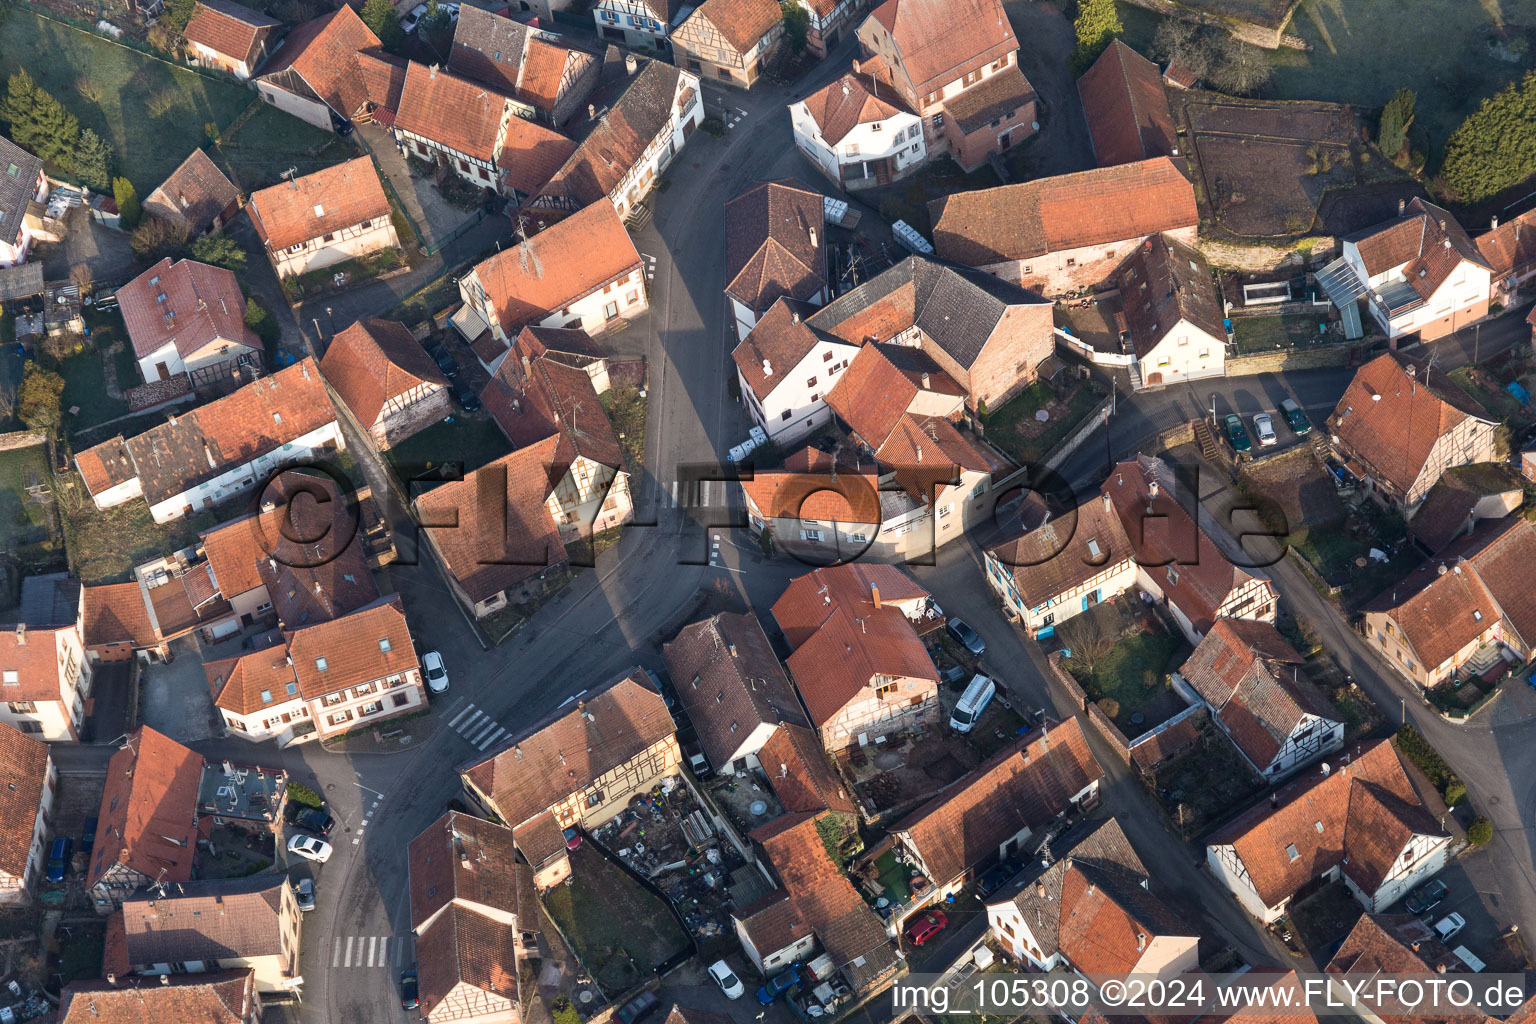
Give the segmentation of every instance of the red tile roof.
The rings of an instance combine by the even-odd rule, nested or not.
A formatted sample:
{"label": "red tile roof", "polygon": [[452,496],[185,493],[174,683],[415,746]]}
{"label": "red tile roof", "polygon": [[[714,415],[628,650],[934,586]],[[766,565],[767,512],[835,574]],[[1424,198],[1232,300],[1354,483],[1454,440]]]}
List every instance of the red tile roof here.
{"label": "red tile roof", "polygon": [[870,15],[886,28],[895,43],[916,95],[922,96],[963,77],[969,71],[994,62],[1004,54],[1016,51],[1019,45],[1000,0],[887,0]]}
{"label": "red tile roof", "polygon": [[783,722],[759,751],[757,756],[772,788],[787,813],[828,810],[852,814],[855,809],[843,781],[828,758],[819,739],[813,731],[799,725]]}
{"label": "red tile roof", "polygon": [[921,392],[930,392],[953,398],[955,412],[963,405],[965,390],[922,349],[892,343],[875,343],[862,346],[826,396],[826,403],[867,446],[877,450],[883,446]]}
{"label": "red tile roof", "polygon": [[1446,556],[1466,559],[1462,565],[1474,572],[1497,604],[1507,632],[1511,630],[1530,647],[1536,647],[1536,589],[1530,585],[1531,566],[1536,566],[1536,525],[1517,515],[1485,526],[1447,552]]}
{"label": "red tile roof", "polygon": [[[1405,914],[1362,914],[1324,969],[1330,974],[1348,974],[1356,979],[1385,974],[1425,978],[1435,977],[1440,971],[1461,972],[1467,969],[1459,957],[1442,942],[1427,921]],[[1447,1008],[1425,1013],[1395,1012],[1376,1006],[1371,1015],[1390,1024],[1491,1024],[1495,1020],[1472,1006],[1461,1014]]]}
{"label": "red tile roof", "polygon": [[274,645],[264,649],[228,658],[205,662],[203,667],[216,708],[237,715],[252,715],[265,709],[301,699],[295,674],[285,645]]}
{"label": "red tile roof", "polygon": [[[765,397],[790,374],[822,338],[805,323],[815,307],[790,299],[782,298],[772,304],[745,338],[733,349],[732,356],[743,379],[760,399]],[[843,350],[850,358],[853,352],[851,348]]]}
{"label": "red tile roof", "polygon": [[1504,277],[1528,269],[1536,260],[1536,210],[1531,210],[1498,225],[1475,239],[1477,247],[1494,274],[1495,282]]}
{"label": "red tile roof", "polygon": [[118,290],[117,296],[136,357],[145,358],[171,344],[184,359],[217,341],[238,344],[259,351],[263,343],[244,322],[245,303],[236,276],[229,270],[185,259],[173,263],[168,256]]}
{"label": "red tile roof", "polygon": [[811,637],[804,641],[789,657],[787,665],[815,725],[819,727],[834,719],[843,708],[869,688],[876,675],[938,682],[938,672],[910,621],[896,608],[870,609],[868,614],[858,619],[846,608],[839,606]]}
{"label": "red tile roof", "polygon": [[481,602],[565,561],[566,555],[558,529],[545,502],[552,488],[551,472],[559,438],[550,438],[500,458],[454,482],[445,483],[415,498],[416,511],[445,567],[472,602]]}
{"label": "red tile roof", "polygon": [[109,759],[98,818],[98,829],[86,884],[95,886],[112,866],[119,863],[148,877],[166,882],[184,882],[191,879],[197,838],[197,799],[204,764],[202,756],[148,726],[140,726]]}
{"label": "red tile roof", "polygon": [[1160,461],[1143,456],[1117,465],[1101,486],[1101,494],[1109,494],[1140,566],[1168,567],[1157,569],[1157,584],[1168,600],[1182,611],[1196,631],[1203,633],[1210,629],[1221,606],[1231,592],[1255,577],[1231,563],[1210,536],[1194,522],[1178,500],[1172,472]]}
{"label": "red tile roof", "polygon": [[1063,874],[1058,929],[1058,948],[1075,969],[1089,976],[1122,976],[1132,973],[1153,941],[1160,938],[1198,938],[1198,932],[1187,925],[1150,892],[1114,873],[1074,864]]}
{"label": "red tile roof", "polygon": [[1422,299],[1429,300],[1464,260],[1486,268],[1487,263],[1478,246],[1447,211],[1420,198],[1415,198],[1407,204],[1403,216],[1347,237],[1344,241],[1354,243],[1368,275],[1374,277],[1401,266],[1404,277]]}
{"label": "red tile roof", "polygon": [[18,880],[25,877],[50,764],[49,750],[46,744],[22,733],[8,723],[0,723],[0,775],[7,783],[0,791],[0,872]]}
{"label": "red tile roof", "polygon": [[761,39],[783,22],[782,10],[776,0],[704,0],[689,18],[704,17],[737,53],[744,55],[752,51]]}
{"label": "red tile roof", "polygon": [[363,156],[259,191],[252,195],[248,207],[257,235],[275,252],[367,221],[387,221],[392,212],[370,157]]}
{"label": "red tile roof", "polygon": [[600,60],[595,55],[571,48],[549,38],[536,26],[522,24],[506,16],[475,7],[463,8],[455,28],[449,67],[454,73],[486,83],[552,116],[564,81],[569,75],[570,87],[579,88]]}
{"label": "red tile roof", "polygon": [[289,652],[301,694],[308,700],[350,687],[419,669],[412,638],[398,597],[385,597],[364,608],[333,620],[285,632]]}
{"label": "red tile roof", "polygon": [[1002,843],[1018,834],[1042,826],[1073,807],[1072,799],[1105,775],[1094,757],[1077,718],[1069,718],[1063,723],[1047,722],[1045,728],[1033,731],[978,766],[976,770],[952,784],[893,827],[895,832],[920,855],[934,883],[944,885],[962,876],[995,855]]}
{"label": "red tile roof", "polygon": [[438,68],[412,62],[408,69],[399,107],[395,117],[395,127],[438,143],[449,149],[479,160],[492,161],[497,153],[505,119],[510,116],[507,97],[486,86],[457,76]]}
{"label": "red tile roof", "polygon": [[1172,116],[1158,67],[1120,40],[1116,38],[1077,83],[1096,159],[1101,167],[1134,162],[1177,153],[1178,142]]}
{"label": "red tile roof", "polygon": [[1384,353],[1359,368],[1328,421],[1328,427],[1349,454],[1366,464],[1368,473],[1407,494],[1423,472],[1435,442],[1469,417],[1489,419],[1487,413],[1453,382],[1420,361],[1393,353]]}
{"label": "red tile roof", "polygon": [[460,773],[481,792],[489,796],[499,817],[516,828],[675,734],[670,712],[642,669],[633,668],[587,691],[578,702],[513,733],[493,754],[461,768]]}
{"label": "red tile roof", "polygon": [[344,5],[335,11],[298,26],[287,35],[284,44],[262,69],[261,79],[288,89],[288,77],[282,73],[291,70],[317,96],[343,118],[349,118],[371,102],[391,109],[399,96],[394,69],[399,59],[380,53],[381,41],[366,27],[354,8]]}
{"label": "red tile roof", "polygon": [[1090,497],[1078,505],[1074,513],[1052,518],[988,550],[1012,578],[1024,607],[1036,609],[1084,584],[1109,567],[1130,560],[1135,554],[1120,519],[1109,502],[1100,497]]}
{"label": "red tile roof", "polygon": [[1432,675],[1445,663],[1498,622],[1498,604],[1477,574],[1457,565],[1447,569],[1446,563],[1436,562],[1443,573],[1422,584],[1411,578],[1384,592],[1366,606],[1366,610],[1384,612],[1396,622],[1401,638],[1415,655],[1423,668]]}
{"label": "red tile roof", "polygon": [[990,474],[1002,469],[1005,463],[969,435],[963,434],[947,419],[933,416],[918,416],[908,413],[899,418],[894,429],[875,454],[882,468],[894,472],[894,481],[917,502],[935,502],[955,477],[957,470]]}
{"label": "red tile roof", "polygon": [[879,58],[871,58],[861,62],[855,61],[853,70],[804,99],[807,111],[816,124],[823,140],[835,147],[858,125],[884,122],[900,114],[912,115],[913,111],[890,83],[889,75]]}
{"label": "red tile roof", "polygon": [[147,890],[125,899],[119,915],[123,925],[123,954],[129,965],[147,968],[160,964],[280,957],[287,968],[297,971],[298,943],[284,941],[299,911],[284,901],[291,883],[283,874],[261,874],[246,878],[224,878],[189,881],[161,891]]}
{"label": "red tile roof", "polygon": [[142,208],[146,215],[183,221],[194,234],[206,231],[217,217],[240,200],[240,191],[213,162],[202,149],[194,149],[178,168],[143,201]]}
{"label": "red tile roof", "polygon": [[0,702],[23,702],[62,701],[61,681],[60,635],[65,629],[34,629],[18,625],[0,630],[0,670],[17,672],[17,682],[0,684]]}
{"label": "red tile roof", "polygon": [[[516,450],[553,438],[557,440],[552,471],[560,475],[580,456],[604,466],[623,471],[626,462],[617,434],[585,368],[571,365],[556,356],[535,353],[526,330],[518,337],[512,358],[505,358],[481,395],[486,408]],[[522,359],[528,357],[526,368]]]}
{"label": "red tile roof", "polygon": [[1167,157],[1159,158],[951,195],[930,203],[935,248],[939,256],[977,267],[1081,247],[1135,240],[1164,231],[1195,227],[1199,219],[1192,185]]}
{"label": "red tile roof", "polygon": [[1427,813],[1390,740],[1371,744],[1324,775],[1315,770],[1275,791],[1277,806],[1264,802],[1248,810],[1207,838],[1209,846],[1232,845],[1260,898],[1271,908],[1292,895],[1303,885],[1337,865],[1367,893],[1373,893],[1406,844],[1411,833],[1440,838],[1446,834]]}
{"label": "red tile roof", "polygon": [[804,715],[793,688],[754,615],[722,613],[684,627],[673,640],[663,645],[662,653],[676,693],[712,766],[725,772],[736,753],[759,726],[775,726],[784,721],[804,723]]}
{"label": "red tile roof", "polygon": [[1220,343],[1225,340],[1224,309],[1218,298],[1209,266],[1197,251],[1163,234],[1138,244],[1116,271],[1132,349],[1138,359],[1145,359],[1181,321],[1189,323]]}
{"label": "red tile roof", "polygon": [[[454,906],[415,940],[421,1014],[425,1020],[451,997],[465,999],[461,986],[468,986],[507,1000],[514,1013],[519,1004],[519,983],[517,959],[518,933],[501,922],[468,909]],[[496,1006],[494,1002],[476,1001],[477,1008]]]}
{"label": "red tile roof", "polygon": [[250,1023],[255,997],[253,969],[182,975],[164,975],[161,983],[135,984],[89,980],[70,982],[61,993],[57,1024],[246,1024]]}
{"label": "red tile roof", "polygon": [[473,268],[504,333],[513,337],[522,327],[555,313],[610,282],[638,270],[641,262],[637,251],[611,203],[598,202],[558,222],[519,245],[508,247],[478,264]]}
{"label": "red tile roof", "polygon": [[[418,932],[450,903],[516,917],[520,909],[514,883],[517,872],[512,830],[466,813],[449,811],[411,841],[408,850],[411,927]],[[535,931],[540,927],[537,920],[518,920],[519,930]]]}
{"label": "red tile roof", "polygon": [[821,193],[807,189],[792,179],[753,183],[725,204],[725,293],[755,311],[765,310],[781,297],[808,301],[826,288],[824,198]]}
{"label": "red tile roof", "polygon": [[798,648],[811,637],[840,609],[856,617],[867,617],[873,612],[872,591],[878,589],[882,606],[923,601],[930,596],[926,590],[894,565],[870,562],[856,562],[817,570],[793,580],[772,607],[772,615],[791,648]]}
{"label": "red tile roof", "polygon": [[577,143],[524,117],[512,116],[508,122],[497,164],[503,172],[503,180],[519,193],[530,196],[538,193],[575,151]]}
{"label": "red tile roof", "polygon": [[194,7],[192,16],[183,31],[184,38],[190,43],[200,44],[218,53],[246,64],[249,71],[255,57],[262,31],[281,27],[282,23],[231,0],[198,0]]}
{"label": "red tile roof", "polygon": [[143,592],[137,582],[82,586],[81,641],[87,648],[126,642],[139,649],[156,646],[161,638],[150,619]]}
{"label": "red tile roof", "polygon": [[423,385],[445,389],[449,383],[420,344],[399,321],[369,318],[358,321],[335,336],[320,363],[321,373],[363,426],[371,426],[378,422],[387,402]]}
{"label": "red tile roof", "polygon": [[1508,496],[1518,505],[1522,485],[1505,467],[1492,463],[1475,463],[1449,469],[1426,495],[1424,501],[1413,513],[1408,525],[1409,532],[1432,554],[1437,554],[1457,539],[1465,536],[1474,522],[1473,513],[1480,501],[1493,496]]}
{"label": "red tile roof", "polygon": [[757,470],[740,483],[752,506],[766,518],[812,519],[850,524],[878,525],[882,520],[877,466],[873,462],[833,467],[831,455],[809,448],[788,458],[783,469]]}

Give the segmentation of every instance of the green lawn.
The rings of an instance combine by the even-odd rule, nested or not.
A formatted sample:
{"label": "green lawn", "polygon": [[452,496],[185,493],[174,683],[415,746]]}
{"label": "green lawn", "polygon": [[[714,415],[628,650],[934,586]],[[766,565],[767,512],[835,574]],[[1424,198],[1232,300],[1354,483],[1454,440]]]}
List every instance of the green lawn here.
{"label": "green lawn", "polygon": [[1486,409],[1492,418],[1502,420],[1521,413],[1523,409],[1517,399],[1499,386],[1488,374],[1474,367],[1462,367],[1449,372],[1450,378],[1465,392]]}
{"label": "green lawn", "polygon": [[1323,340],[1318,331],[1318,324],[1325,321],[1323,316],[1293,315],[1254,317],[1237,317],[1233,319],[1235,354],[1243,355],[1314,343]]}
{"label": "green lawn", "polygon": [[[1290,545],[1306,558],[1330,585],[1342,586],[1350,601],[1369,599],[1403,576],[1416,558],[1411,551],[1406,551],[1384,563],[1370,560],[1367,553],[1374,546],[1382,546],[1378,540],[1358,540],[1350,536],[1344,518],[1330,522],[1294,529],[1289,538]],[[1366,558],[1366,565],[1358,566],[1355,559]]]}
{"label": "green lawn", "polygon": [[683,950],[688,940],[670,910],[659,898],[641,886],[587,843],[571,853],[573,884],[554,887],[544,898],[545,908],[605,993],[614,995],[649,977],[655,967]]}
{"label": "green lawn", "polygon": [[[61,403],[65,419],[65,428],[71,435],[128,413],[128,402],[110,397],[106,388],[106,364],[100,352],[91,350],[72,357],[59,365],[58,371],[66,381]],[[118,361],[114,360],[111,371],[115,374],[119,372]],[[72,408],[78,408],[79,412],[73,416],[68,411]]]}
{"label": "green lawn", "polygon": [[1107,652],[1096,659],[1091,671],[1078,659],[1068,659],[1065,663],[1092,700],[1110,699],[1118,703],[1118,713],[1112,716],[1127,736],[1135,736],[1167,716],[1148,713],[1149,722],[1133,724],[1130,719],[1149,704],[1166,694],[1164,676],[1178,666],[1189,652],[1188,644],[1182,639],[1163,631],[1153,632],[1137,631],[1124,636]]}
{"label": "green lawn", "polygon": [[270,105],[263,105],[233,133],[223,137],[211,155],[229,172],[236,183],[249,192],[277,183],[289,168],[297,168],[301,176],[358,156],[357,147],[351,142],[293,117]]}
{"label": "green lawn", "polygon": [[[206,141],[205,125],[211,122],[221,127],[229,125],[255,98],[253,93],[235,84],[213,80],[100,37],[14,8],[0,30],[0,73],[6,76],[23,67],[78,118],[82,126],[96,130],[115,150],[118,172],[130,178],[140,196],[148,196],[195,148]],[[77,86],[87,84],[87,91],[100,98],[88,99]]]}
{"label": "green lawn", "polygon": [[616,386],[600,396],[600,400],[608,413],[624,454],[627,469],[632,474],[638,473],[643,465],[647,408],[647,399],[641,396],[637,388],[630,386]]}
{"label": "green lawn", "polygon": [[457,412],[451,422],[445,420],[426,429],[388,450],[386,456],[396,472],[407,484],[414,474],[439,467],[447,462],[462,462],[466,474],[508,453],[511,449],[505,437],[488,415],[468,416]]}
{"label": "green lawn", "polygon": [[[1074,381],[1065,399],[1058,399],[1049,385],[1039,382],[1031,385],[1000,408],[990,412],[985,421],[986,437],[1018,464],[1042,461],[1067,434],[1081,424],[1082,420],[1104,397],[1097,386],[1088,381]],[[1036,411],[1046,408],[1050,416],[1043,424],[1036,419]]]}
{"label": "green lawn", "polygon": [[29,500],[29,488],[35,486],[48,487],[50,482],[45,445],[0,452],[0,548],[7,548],[13,543],[34,543],[46,534],[47,517],[46,506]]}

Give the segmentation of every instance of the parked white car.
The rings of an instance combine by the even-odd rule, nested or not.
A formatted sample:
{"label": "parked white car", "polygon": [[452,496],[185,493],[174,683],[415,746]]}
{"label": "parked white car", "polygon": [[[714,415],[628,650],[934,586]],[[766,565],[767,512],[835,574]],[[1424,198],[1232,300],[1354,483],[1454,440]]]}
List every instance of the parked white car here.
{"label": "parked white car", "polygon": [[1258,442],[1262,446],[1271,446],[1277,444],[1277,437],[1273,425],[1272,417],[1265,412],[1254,416],[1253,421]]}
{"label": "parked white car", "polygon": [[326,862],[332,854],[332,846],[327,842],[315,837],[303,834],[296,834],[290,840],[287,847],[289,853],[320,863]]}
{"label": "parked white car", "polygon": [[708,969],[710,976],[720,987],[727,998],[734,1000],[743,995],[745,991],[744,985],[723,959],[712,964]]}
{"label": "parked white car", "polygon": [[1459,933],[1466,925],[1465,919],[1458,913],[1452,912],[1435,924],[1434,930],[1441,942],[1448,943],[1451,938]]}
{"label": "parked white car", "polygon": [[422,661],[428,688],[432,693],[442,693],[447,691],[449,687],[449,680],[441,654],[436,651],[431,651],[424,655]]}

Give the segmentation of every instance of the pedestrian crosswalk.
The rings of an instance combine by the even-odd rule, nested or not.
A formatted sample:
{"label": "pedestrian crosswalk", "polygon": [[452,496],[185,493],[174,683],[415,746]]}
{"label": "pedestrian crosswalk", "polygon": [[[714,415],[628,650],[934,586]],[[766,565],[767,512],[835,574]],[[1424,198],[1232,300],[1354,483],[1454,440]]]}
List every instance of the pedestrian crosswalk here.
{"label": "pedestrian crosswalk", "polygon": [[412,961],[411,935],[360,935],[334,936],[331,962],[331,969],[375,969],[387,967],[399,967]]}
{"label": "pedestrian crosswalk", "polygon": [[728,503],[730,482],[723,480],[673,480],[663,492],[662,498],[666,507],[689,507],[708,508],[722,506]]}
{"label": "pedestrian crosswalk", "polygon": [[472,702],[449,718],[449,727],[460,734],[464,739],[478,750],[484,751],[509,735],[509,730],[501,725],[483,709],[478,707]]}

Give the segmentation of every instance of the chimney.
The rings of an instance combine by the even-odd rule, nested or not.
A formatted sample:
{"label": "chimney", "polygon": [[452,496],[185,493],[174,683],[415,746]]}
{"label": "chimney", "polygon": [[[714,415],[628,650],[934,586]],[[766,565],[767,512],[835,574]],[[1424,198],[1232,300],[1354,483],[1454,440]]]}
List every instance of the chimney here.
{"label": "chimney", "polygon": [[1490,227],[1490,231],[1497,229],[1499,221],[1497,215],[1494,215],[1491,220]]}
{"label": "chimney", "polygon": [[1149,498],[1154,499],[1159,495],[1159,484],[1157,480],[1153,478],[1148,485],[1148,492]]}
{"label": "chimney", "polygon": [[625,55],[625,66],[627,74],[632,76],[638,71],[638,61],[634,54],[630,53]]}
{"label": "chimney", "polygon": [[872,603],[875,610],[881,610],[882,604],[880,594],[878,587],[872,585],[871,592]]}
{"label": "chimney", "polygon": [[1104,511],[1107,513],[1111,510],[1111,497],[1106,491],[1101,496]]}
{"label": "chimney", "polygon": [[858,59],[854,59],[851,64],[852,73],[856,75],[861,72],[861,63]]}
{"label": "chimney", "polygon": [[216,469],[218,465],[216,460],[206,439],[203,443],[205,458],[210,468]]}
{"label": "chimney", "polygon": [[529,357],[526,354],[521,357],[521,363],[524,375],[527,376],[531,376],[531,362]]}
{"label": "chimney", "polygon": [[809,237],[810,243],[813,248],[817,246],[818,240],[816,229],[812,228],[809,231]]}
{"label": "chimney", "polygon": [[921,463],[922,459],[923,451],[921,445],[915,446],[916,461]]}
{"label": "chimney", "polygon": [[106,975],[106,980],[109,985],[115,986],[116,982],[116,975],[112,972],[108,972]]}
{"label": "chimney", "polygon": [[1416,379],[1416,366],[1410,363],[1406,367],[1406,373],[1409,379],[1412,380]]}
{"label": "chimney", "polygon": [[792,323],[796,324],[800,324],[800,313],[797,311],[792,311]]}
{"label": "chimney", "polygon": [[429,75],[431,79],[435,79],[438,71],[438,65],[434,64],[430,66]]}
{"label": "chimney", "polygon": [[170,982],[170,978],[168,974],[161,974],[160,977],[160,984],[163,986],[168,986]]}
{"label": "chimney", "polygon": [[18,623],[15,632],[16,644],[19,646],[25,646],[26,642],[26,625],[23,623]]}
{"label": "chimney", "polygon": [[1138,952],[1145,950],[1147,939],[1146,933],[1137,932],[1137,948]]}
{"label": "chimney", "polygon": [[921,374],[921,385],[924,390],[930,389],[930,374],[926,371]]}
{"label": "chimney", "polygon": [[596,119],[596,109],[595,104],[589,103],[588,106],[588,113],[589,119]]}
{"label": "chimney", "polygon": [[733,642],[728,643],[728,648],[730,655],[734,658],[738,657],[738,652],[736,644]]}
{"label": "chimney", "polygon": [[1406,199],[1400,199],[1398,205],[1398,215],[1402,217],[1405,213],[1406,207]]}

